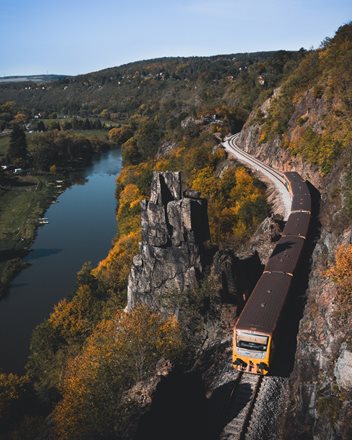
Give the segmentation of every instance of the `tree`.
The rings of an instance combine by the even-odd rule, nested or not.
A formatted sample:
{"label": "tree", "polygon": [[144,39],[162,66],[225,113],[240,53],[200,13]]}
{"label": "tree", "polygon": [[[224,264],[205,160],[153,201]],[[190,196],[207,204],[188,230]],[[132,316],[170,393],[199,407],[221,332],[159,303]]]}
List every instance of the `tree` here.
{"label": "tree", "polygon": [[24,123],[27,119],[27,115],[23,113],[20,113],[20,112],[16,114],[14,118],[15,123],[22,124],[20,123]]}
{"label": "tree", "polygon": [[86,118],[83,123],[82,126],[83,129],[87,130],[91,129],[91,124],[89,119],[87,118]]}
{"label": "tree", "polygon": [[335,264],[330,267],[324,274],[324,275],[332,280],[336,284],[343,295],[343,298],[350,300],[352,299],[352,244],[348,245],[342,245],[337,248],[335,255]]}
{"label": "tree", "polygon": [[71,130],[73,128],[72,125],[71,121],[69,121],[65,120],[62,125],[62,129],[65,130]]}
{"label": "tree", "polygon": [[137,132],[134,137],[136,142],[137,149],[142,158],[152,158],[157,151],[159,147],[159,143],[161,138],[161,131],[159,125],[154,121],[146,121],[140,125]]}
{"label": "tree", "polygon": [[118,144],[122,144],[124,143],[133,136],[134,131],[132,130],[130,126],[125,126],[121,127],[116,127],[109,130],[108,135],[109,140],[110,140],[117,143]]}
{"label": "tree", "polygon": [[100,120],[101,119],[98,119],[94,120],[92,124],[94,129],[95,129],[99,130],[103,128],[102,124]]}
{"label": "tree", "polygon": [[49,130],[60,130],[60,125],[59,121],[51,121],[49,124]]}
{"label": "tree", "polygon": [[46,127],[43,121],[39,120],[41,121],[38,121],[37,126],[37,131],[44,132],[46,131]]}
{"label": "tree", "polygon": [[33,165],[36,170],[48,170],[51,165],[55,164],[55,163],[58,159],[58,157],[57,153],[54,149],[47,145],[38,145],[40,146],[36,146],[32,154],[33,158]]}
{"label": "tree", "polygon": [[125,415],[125,408],[121,408],[122,396],[134,383],[149,377],[154,373],[157,363],[161,358],[175,360],[180,354],[183,347],[180,326],[175,317],[164,318],[159,314],[148,309],[144,306],[140,306],[128,314],[122,311],[118,311],[112,320],[104,320],[98,324],[93,333],[87,340],[83,350],[79,355],[69,361],[61,389],[63,398],[56,407],[53,413],[53,419],[57,430],[56,435],[61,439],[106,438],[120,438],[116,430],[123,430],[123,419]]}
{"label": "tree", "polygon": [[5,428],[8,423],[12,423],[20,415],[21,409],[24,400],[28,391],[28,377],[15,375],[17,374],[8,374],[0,373],[0,433],[2,428]]}
{"label": "tree", "polygon": [[12,132],[10,138],[10,143],[8,152],[7,156],[8,160],[18,165],[24,166],[27,160],[28,153],[27,150],[27,145],[25,133],[23,129],[18,124],[14,124]]}

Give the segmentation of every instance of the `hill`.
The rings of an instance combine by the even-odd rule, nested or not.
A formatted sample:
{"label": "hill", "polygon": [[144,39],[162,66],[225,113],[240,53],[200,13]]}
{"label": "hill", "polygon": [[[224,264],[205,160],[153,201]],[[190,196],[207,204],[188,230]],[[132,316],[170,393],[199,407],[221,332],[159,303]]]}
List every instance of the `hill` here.
{"label": "hill", "polygon": [[61,80],[66,78],[69,76],[67,75],[66,75],[44,74],[40,75],[26,75],[6,76],[0,77],[0,83],[9,83],[26,82],[43,83],[57,80]]}
{"label": "hill", "polygon": [[22,83],[0,83],[0,101],[14,100],[21,109],[34,113],[43,112],[49,113],[54,112],[64,115],[78,115],[83,116],[105,114],[117,121],[125,121],[135,113],[150,117],[158,114],[163,125],[168,119],[199,112],[214,111],[217,107],[227,105],[244,112],[243,119],[248,115],[256,98],[267,96],[282,78],[291,71],[297,61],[304,56],[304,52],[293,52],[280,51],[249,54],[239,54],[208,57],[174,58],[164,58],[137,62],[84,75],[66,78],[45,84],[45,88],[27,87]]}

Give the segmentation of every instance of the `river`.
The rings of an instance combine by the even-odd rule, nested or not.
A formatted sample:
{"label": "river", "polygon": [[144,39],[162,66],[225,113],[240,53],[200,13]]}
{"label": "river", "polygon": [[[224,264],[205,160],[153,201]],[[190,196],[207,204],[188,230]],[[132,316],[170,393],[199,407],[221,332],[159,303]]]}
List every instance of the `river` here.
{"label": "river", "polygon": [[80,183],[75,183],[64,191],[45,213],[50,223],[39,228],[36,238],[25,260],[31,264],[15,277],[6,296],[0,300],[0,371],[22,373],[27,357],[32,330],[49,315],[55,304],[74,290],[77,272],[85,261],[91,261],[93,265],[106,256],[116,232],[116,203],[114,195],[115,187],[115,179],[121,169],[121,153],[119,149],[104,153],[94,160],[81,176]]}

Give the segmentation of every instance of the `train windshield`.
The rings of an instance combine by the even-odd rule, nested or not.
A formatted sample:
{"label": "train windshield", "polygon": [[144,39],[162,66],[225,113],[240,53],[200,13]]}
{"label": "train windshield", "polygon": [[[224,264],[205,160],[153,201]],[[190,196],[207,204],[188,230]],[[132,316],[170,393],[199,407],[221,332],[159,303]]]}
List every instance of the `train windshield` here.
{"label": "train windshield", "polygon": [[268,341],[268,337],[267,336],[249,333],[242,331],[238,331],[237,334],[237,342],[236,344],[238,348],[242,348],[252,350],[265,352],[267,348]]}
{"label": "train windshield", "polygon": [[262,344],[258,344],[258,343],[240,340],[237,344],[237,347],[255,350],[258,351],[266,351],[267,346]]}

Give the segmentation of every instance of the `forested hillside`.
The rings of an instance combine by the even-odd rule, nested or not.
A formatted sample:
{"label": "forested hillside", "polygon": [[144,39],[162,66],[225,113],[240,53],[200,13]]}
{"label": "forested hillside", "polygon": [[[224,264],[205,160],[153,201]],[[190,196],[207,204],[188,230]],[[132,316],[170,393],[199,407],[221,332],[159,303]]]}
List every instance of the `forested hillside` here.
{"label": "forested hillside", "polygon": [[89,74],[69,78],[43,85],[34,85],[30,83],[22,83],[0,84],[0,101],[14,100],[24,110],[34,113],[40,112],[49,113],[56,112],[63,115],[101,115],[119,121],[128,120],[134,114],[158,120],[159,126],[165,129],[172,129],[179,120],[186,116],[215,111],[230,105],[231,113],[239,112],[238,116],[243,122],[251,109],[254,101],[259,97],[267,97],[283,76],[291,71],[295,64],[304,54],[303,50],[299,52],[289,52],[285,51],[197,58],[170,58],[142,61]]}

